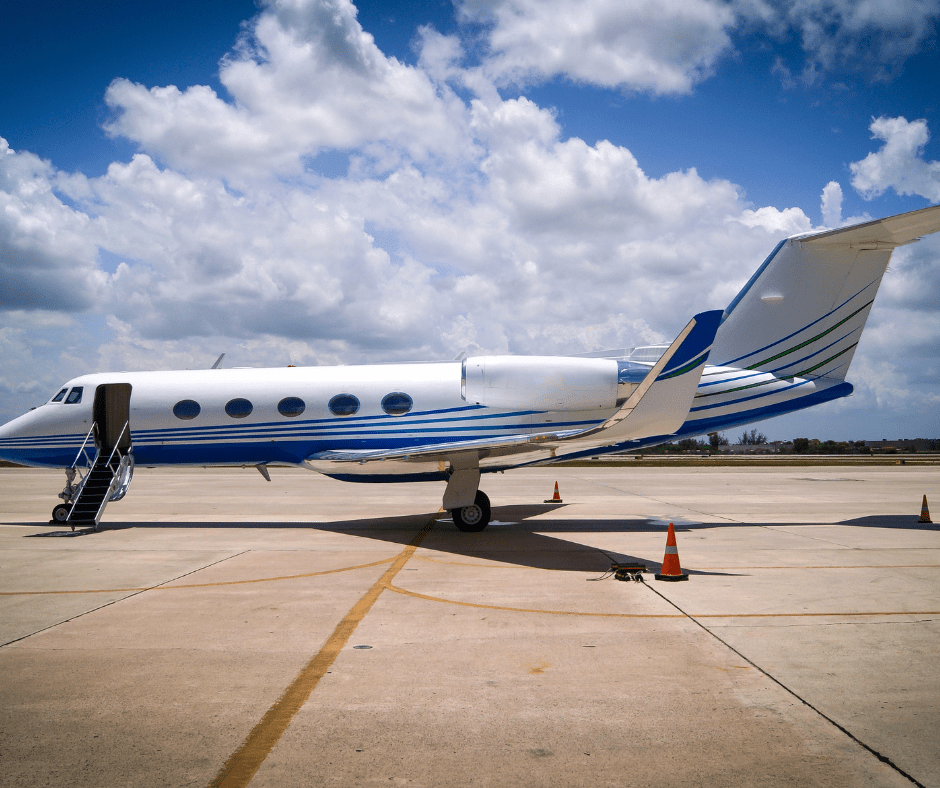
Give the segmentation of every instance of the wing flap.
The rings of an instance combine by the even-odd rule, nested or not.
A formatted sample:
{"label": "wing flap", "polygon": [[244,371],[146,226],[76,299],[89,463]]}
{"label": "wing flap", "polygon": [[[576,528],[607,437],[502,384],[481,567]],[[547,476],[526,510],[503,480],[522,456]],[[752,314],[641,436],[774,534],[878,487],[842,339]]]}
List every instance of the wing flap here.
{"label": "wing flap", "polygon": [[548,433],[531,434],[423,445],[397,449],[329,450],[316,453],[306,459],[310,461],[356,463],[395,460],[443,461],[463,453],[472,452],[482,456],[502,456],[553,447],[573,436],[583,434],[586,430],[568,430]]}

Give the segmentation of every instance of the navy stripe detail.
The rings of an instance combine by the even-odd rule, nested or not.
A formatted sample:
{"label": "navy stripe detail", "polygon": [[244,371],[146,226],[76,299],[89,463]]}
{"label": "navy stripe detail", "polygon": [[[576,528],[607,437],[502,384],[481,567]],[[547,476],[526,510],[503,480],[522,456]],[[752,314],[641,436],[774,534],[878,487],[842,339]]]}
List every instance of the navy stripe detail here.
{"label": "navy stripe detail", "polygon": [[[175,433],[182,431],[197,433],[201,431],[213,430],[220,431],[240,429],[291,429],[301,426],[323,425],[331,427],[341,424],[362,424],[378,422],[380,424],[426,424],[473,421],[481,419],[513,418],[530,415],[536,415],[542,411],[523,411],[468,415],[463,417],[440,419],[423,419],[424,416],[447,411],[431,411],[401,416],[391,416],[383,414],[349,417],[334,417],[318,419],[288,419],[239,425],[233,424],[221,424],[187,427],[184,422],[177,426],[134,430],[135,434],[145,435],[171,431]],[[480,410],[483,406],[473,406],[466,408],[448,410],[452,412],[463,410]]]}
{"label": "navy stripe detail", "polygon": [[[370,429],[379,434],[383,432],[420,432],[451,431],[465,428],[464,426],[419,428],[412,425],[457,424],[464,425],[484,419],[490,420],[516,418],[533,415],[539,415],[539,411],[523,411],[515,413],[503,413],[455,419],[405,421],[400,419],[381,421],[353,425],[346,419],[295,421],[280,423],[269,422],[256,424],[207,425],[203,427],[171,427],[155,429],[132,429],[134,440],[160,440],[169,437],[185,436],[196,438],[214,437],[255,436],[262,437],[300,435],[359,434],[363,430]],[[489,425],[494,429],[506,428],[500,425]],[[479,429],[482,427],[465,427],[469,429]]]}
{"label": "navy stripe detail", "polygon": [[815,342],[830,333],[865,309],[873,304],[873,299],[829,328],[813,337],[804,341],[781,353],[751,365],[746,369],[755,369],[792,353]]}
{"label": "navy stripe detail", "polygon": [[[853,385],[843,382],[839,384],[779,403],[723,415],[686,421],[675,434],[661,435],[621,443],[607,447],[588,449],[558,457],[554,462],[560,462],[614,452],[628,452],[682,439],[752,423],[807,408],[850,395],[853,390]],[[543,460],[535,460],[525,465],[538,463],[545,464]]]}
{"label": "navy stripe detail", "polygon": [[738,377],[730,378],[704,383],[700,383],[699,388],[714,386],[762,376],[766,372],[750,372],[750,373],[742,375]]}
{"label": "navy stripe detail", "polygon": [[716,310],[701,313],[695,316],[695,322],[690,332],[671,357],[657,379],[659,380],[686,372],[704,362],[714,340],[721,318],[721,312]]}
{"label": "navy stripe detail", "polygon": [[755,383],[703,394],[697,394],[694,399],[700,399],[728,394],[763,386],[776,382],[780,382],[778,378],[770,377],[768,379],[762,380]]}
{"label": "navy stripe detail", "polygon": [[[509,431],[513,433],[524,432],[540,433],[548,429],[554,432],[561,428],[583,427],[596,424],[601,418],[582,421],[521,424],[517,423],[498,426],[490,425],[466,425],[458,427],[398,430],[386,430],[364,429],[353,431],[328,431],[280,433],[235,433],[224,435],[176,435],[170,434],[160,437],[149,436],[142,438],[133,432],[134,446],[171,442],[191,442],[208,443],[236,439],[246,441],[273,440],[277,441],[307,438],[311,440],[322,440],[328,438],[335,438],[341,440],[360,440],[370,436],[440,435],[451,443],[454,439],[453,434],[464,434],[467,440],[505,437],[504,432]],[[479,433],[484,430],[489,431],[484,436]]]}
{"label": "navy stripe detail", "polygon": [[[799,359],[772,370],[767,370],[770,374],[775,374],[789,367],[795,366],[816,356],[828,350],[850,336],[857,331],[861,331],[863,327],[857,327],[828,345],[810,354]],[[795,372],[794,375],[788,375],[787,377],[797,376]],[[853,346],[857,345],[857,341]]]}
{"label": "navy stripe detail", "polygon": [[710,404],[691,408],[689,413],[717,408],[749,401],[786,392],[812,382],[809,380],[805,380],[775,390],[723,402]]}
{"label": "navy stripe detail", "polygon": [[[816,365],[796,374],[799,376],[807,375],[822,366],[852,350],[858,343],[856,342],[838,353],[828,358]],[[835,370],[829,370],[825,373],[821,373],[818,377],[824,377]],[[838,369],[839,367],[834,368]]]}
{"label": "navy stripe detail", "polygon": [[836,312],[870,287],[880,281],[880,277],[871,282],[855,294],[838,306],[818,319],[795,331],[789,335],[762,348],[755,350],[735,359],[725,362],[721,362],[716,365],[721,366],[730,366],[744,359],[767,350],[788,340],[830,316]]}
{"label": "navy stripe detail", "polygon": [[680,376],[689,372],[706,362],[709,348],[708,350],[695,359],[684,366],[670,373],[662,373],[657,377],[657,381],[660,381]]}
{"label": "navy stripe detail", "polygon": [[749,423],[805,408],[850,395],[853,391],[852,385],[844,382],[794,399],[790,399],[783,402],[715,417],[687,421],[676,434],[677,438],[696,435]]}

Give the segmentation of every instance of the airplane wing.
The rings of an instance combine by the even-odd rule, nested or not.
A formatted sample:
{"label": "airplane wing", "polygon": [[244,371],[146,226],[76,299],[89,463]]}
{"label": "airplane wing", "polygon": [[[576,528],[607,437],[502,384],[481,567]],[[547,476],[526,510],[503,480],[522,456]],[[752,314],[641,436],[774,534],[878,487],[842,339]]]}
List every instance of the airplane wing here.
{"label": "airplane wing", "polygon": [[532,455],[526,461],[543,456],[547,458],[587,448],[607,445],[630,439],[674,432],[686,419],[723,312],[717,310],[696,315],[617,411],[599,424],[586,429],[519,434],[511,436],[417,446],[398,449],[362,450],[335,450],[319,452],[306,459],[307,464],[318,470],[330,465],[352,463],[361,464],[392,461],[420,463],[471,462],[492,465],[508,464],[502,458]]}

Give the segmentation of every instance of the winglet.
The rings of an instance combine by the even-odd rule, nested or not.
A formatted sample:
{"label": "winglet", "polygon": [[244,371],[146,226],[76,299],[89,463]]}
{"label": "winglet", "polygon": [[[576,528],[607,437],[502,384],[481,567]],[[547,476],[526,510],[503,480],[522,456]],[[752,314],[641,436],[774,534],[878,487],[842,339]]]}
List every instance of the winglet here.
{"label": "winglet", "polygon": [[[722,310],[714,310],[696,315],[684,329],[619,410],[589,435],[589,442],[599,446],[630,439],[674,433],[687,417],[707,359],[721,321]],[[583,444],[579,437],[575,442],[580,448]]]}
{"label": "winglet", "polygon": [[675,341],[663,357],[668,360],[663,369],[655,380],[660,381],[684,375],[705,364],[720,323],[723,312],[718,310],[697,314],[690,323],[691,330],[671,355]]}

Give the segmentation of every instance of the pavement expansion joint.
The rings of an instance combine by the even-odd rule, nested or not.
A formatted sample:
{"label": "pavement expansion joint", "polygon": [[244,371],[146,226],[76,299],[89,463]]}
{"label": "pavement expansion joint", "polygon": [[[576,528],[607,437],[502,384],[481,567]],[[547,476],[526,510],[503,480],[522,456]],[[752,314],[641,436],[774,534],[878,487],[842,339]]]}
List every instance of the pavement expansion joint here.
{"label": "pavement expansion joint", "polygon": [[244,550],[184,573],[176,577],[151,587],[132,590],[124,596],[107,602],[91,609],[82,612],[4,643],[0,644],[0,648],[5,647],[24,640],[46,631],[53,629],[61,625],[86,616],[149,590],[154,590],[174,581],[219,564],[250,551]]}
{"label": "pavement expansion joint", "polygon": [[880,761],[901,775],[919,788],[927,788],[923,784],[896,764],[892,760],[861,740],[845,727],[829,716],[759,665],[699,621],[696,617],[685,612],[681,607],[658,590],[648,584],[644,584],[653,592],[671,605],[712,637],[791,695]]}
{"label": "pavement expansion joint", "polygon": [[[646,494],[620,488],[608,483],[603,483],[583,478],[579,480],[595,486],[603,487],[614,490],[619,493],[655,502],[664,505],[675,507],[675,503],[671,501],[667,501],[652,497]],[[680,508],[696,514],[711,517],[715,517],[721,520],[734,523],[741,523],[739,520],[721,515],[698,510],[685,506],[681,506]]]}
{"label": "pavement expansion joint", "polygon": [[[125,588],[39,591],[8,591],[0,592],[0,596],[24,596],[134,592],[139,593],[146,591],[171,591],[198,588],[207,588],[273,582],[314,577],[350,571],[377,566],[394,561],[395,556],[373,562],[328,570],[272,577],[173,585],[169,585],[177,580],[215,565],[211,564],[194,570],[179,577],[153,586]],[[252,551],[244,551],[228,558],[232,558]]]}
{"label": "pavement expansion joint", "polygon": [[806,523],[807,524],[779,525],[765,525],[761,526],[765,529],[799,536],[811,540],[833,545],[846,550],[860,550],[864,548],[856,547],[820,537],[808,535],[804,533],[794,532],[786,529],[801,525],[810,527],[827,526],[834,526],[838,524],[828,524]]}

